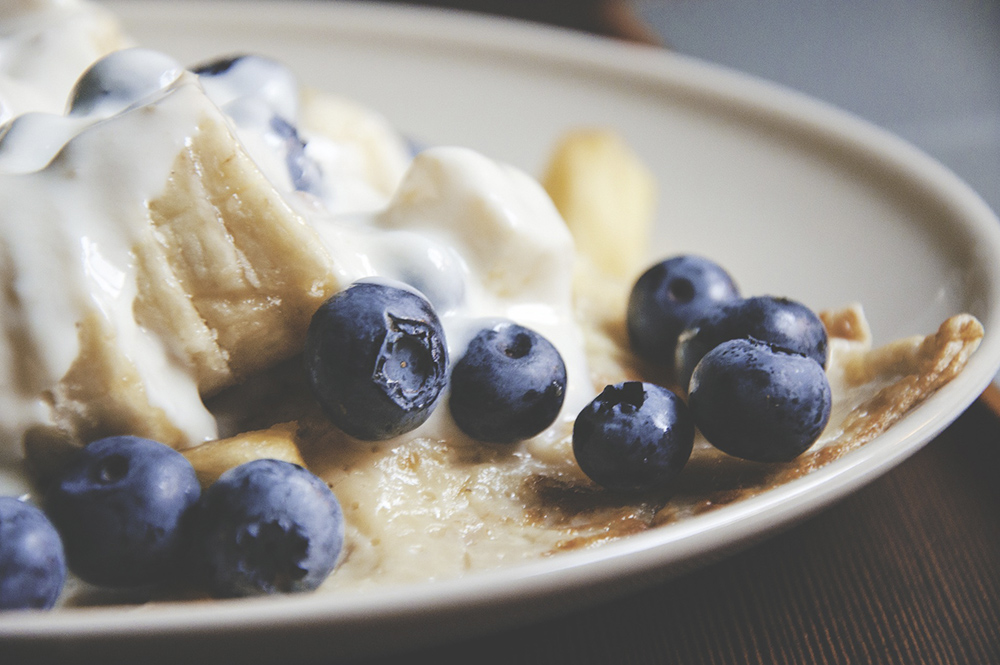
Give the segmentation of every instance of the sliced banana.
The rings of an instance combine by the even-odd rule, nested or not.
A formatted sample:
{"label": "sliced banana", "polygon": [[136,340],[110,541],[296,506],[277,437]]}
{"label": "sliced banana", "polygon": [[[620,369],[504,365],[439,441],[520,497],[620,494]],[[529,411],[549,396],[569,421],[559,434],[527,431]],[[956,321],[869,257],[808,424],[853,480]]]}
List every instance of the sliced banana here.
{"label": "sliced banana", "polygon": [[615,131],[601,129],[579,129],[567,133],[555,147],[542,183],[572,232],[578,250],[597,267],[612,276],[632,277],[641,266],[646,256],[647,243],[657,200],[657,185],[652,175],[635,153]]}
{"label": "sliced banana", "polygon": [[249,431],[224,439],[215,440],[193,448],[187,449],[183,453],[194,468],[199,480],[203,486],[208,486],[226,471],[242,464],[259,459],[275,459],[305,466],[296,441],[297,423],[283,423],[264,430]]}
{"label": "sliced banana", "polygon": [[54,439],[79,443],[114,434],[144,435],[181,448],[216,438],[216,424],[201,398],[299,351],[312,313],[338,286],[331,259],[314,230],[290,206],[244,151],[223,114],[206,98],[193,74],[185,74],[155,101],[91,125],[72,138],[47,166],[36,172],[0,176],[0,284],[7,295],[0,303],[9,353],[0,358],[1,429],[5,435],[27,431],[28,446]]}

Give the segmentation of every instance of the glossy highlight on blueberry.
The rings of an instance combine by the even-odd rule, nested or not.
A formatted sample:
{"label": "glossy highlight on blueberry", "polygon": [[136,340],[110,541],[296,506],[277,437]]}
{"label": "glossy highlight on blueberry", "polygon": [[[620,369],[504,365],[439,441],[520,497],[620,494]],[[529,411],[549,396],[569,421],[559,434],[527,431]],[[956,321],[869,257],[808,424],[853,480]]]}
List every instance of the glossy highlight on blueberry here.
{"label": "glossy highlight on blueberry", "polygon": [[649,268],[637,281],[630,294],[627,312],[627,326],[631,347],[636,354],[648,361],[672,364],[678,336],[694,320],[704,315],[721,304],[740,298],[737,285],[724,269],[708,259],[693,255],[681,255],[663,261]]}
{"label": "glossy highlight on blueberry", "polygon": [[429,302],[418,293],[401,284],[396,285],[381,281],[360,281],[330,298],[313,316],[307,335],[304,354],[308,380],[314,395],[331,421],[346,433],[363,440],[384,440],[415,429],[430,416],[447,381],[448,355],[441,323]]}
{"label": "glossy highlight on blueberry", "polygon": [[813,358],[778,348],[757,340],[739,339],[724,342],[705,355],[694,371],[690,385],[689,404],[699,430],[711,444],[730,455],[757,462],[787,462],[800,455],[815,443],[828,422],[832,407],[831,389],[823,368]]}
{"label": "glossy highlight on blueberry", "polygon": [[200,551],[199,565],[212,592],[221,597],[236,597],[313,591],[326,579],[336,566],[344,542],[344,526],[342,510],[336,496],[322,480],[301,466],[273,459],[259,459],[229,470],[207,489],[197,510],[194,529]]}
{"label": "glossy highlight on blueberry", "polygon": [[565,365],[559,352],[545,337],[530,329],[511,322],[501,322],[478,333],[471,341],[463,357],[456,362],[452,371],[449,405],[452,416],[461,430],[477,440],[495,443],[510,443],[530,438],[545,430],[557,417],[564,401],[567,375]]}
{"label": "glossy highlight on blueberry", "polygon": [[694,421],[684,402],[670,390],[651,383],[624,382],[609,386],[579,413],[573,429],[573,449],[578,464],[588,477],[607,489],[624,492],[670,492],[692,452],[695,430]]}
{"label": "glossy highlight on blueberry", "polygon": [[13,497],[0,497],[0,610],[50,609],[56,603],[66,578],[66,564],[62,541],[54,526],[39,508]]}
{"label": "glossy highlight on blueberry", "polygon": [[693,323],[682,333],[677,345],[675,357],[675,375],[680,385],[686,389],[694,368],[704,355],[723,342],[734,339],[751,338],[763,341],[780,348],[808,356],[825,368],[828,351],[828,336],[824,325],[817,315],[805,305],[791,299],[767,296],[761,296],[738,300],[715,309]]}
{"label": "glossy highlight on blueberry", "polygon": [[186,514],[200,497],[201,491],[194,469],[183,455],[162,443],[133,436],[117,436],[94,441],[80,451],[54,482],[46,497],[46,510],[62,536],[70,569],[85,581],[102,586],[123,587],[152,584],[166,580],[178,570],[186,544]]}

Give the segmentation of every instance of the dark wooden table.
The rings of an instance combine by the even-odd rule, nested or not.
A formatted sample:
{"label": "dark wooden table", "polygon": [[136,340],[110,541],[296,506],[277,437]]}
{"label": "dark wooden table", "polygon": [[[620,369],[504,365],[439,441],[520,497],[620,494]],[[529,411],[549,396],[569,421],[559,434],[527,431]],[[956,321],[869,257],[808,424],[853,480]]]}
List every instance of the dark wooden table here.
{"label": "dark wooden table", "polygon": [[[711,663],[723,665],[738,663],[871,663],[909,665],[924,663],[1000,663],[1000,442],[1000,399],[992,388],[946,431],[894,470],[819,515],[748,550],[670,582],[654,585],[636,594],[544,622],[370,662],[499,663]],[[537,20],[631,40],[654,41],[652,34],[631,14],[627,2],[590,0],[540,2],[533,0],[429,0],[423,4],[455,6]]]}

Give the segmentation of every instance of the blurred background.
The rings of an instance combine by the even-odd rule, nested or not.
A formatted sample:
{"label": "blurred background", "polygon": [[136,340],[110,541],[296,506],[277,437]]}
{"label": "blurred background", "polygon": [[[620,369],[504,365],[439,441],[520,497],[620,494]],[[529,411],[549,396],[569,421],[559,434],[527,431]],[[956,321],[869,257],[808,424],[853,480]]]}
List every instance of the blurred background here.
{"label": "blurred background", "polygon": [[1000,0],[761,0],[631,0],[632,10],[675,50],[779,82],[848,110],[905,138],[946,164],[977,190],[995,211],[1000,211]]}
{"label": "blurred background", "polygon": [[597,0],[419,0],[415,3],[457,7],[547,22],[557,22],[585,30],[664,44],[677,51],[778,82],[848,110],[910,141],[951,168],[980,193],[995,211],[1000,211],[1000,0]]}

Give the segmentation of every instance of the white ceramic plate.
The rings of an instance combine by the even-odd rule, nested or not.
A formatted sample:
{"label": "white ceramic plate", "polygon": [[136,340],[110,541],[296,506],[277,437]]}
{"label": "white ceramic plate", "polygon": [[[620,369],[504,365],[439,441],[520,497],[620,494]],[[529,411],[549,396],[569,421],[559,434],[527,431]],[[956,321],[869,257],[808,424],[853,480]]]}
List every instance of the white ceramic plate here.
{"label": "white ceramic plate", "polygon": [[877,440],[810,475],[765,494],[698,517],[591,550],[572,552],[527,565],[450,581],[345,596],[327,595],[9,615],[0,618],[0,646],[31,654],[127,656],[141,662],[183,654],[243,662],[304,654],[371,654],[541,617],[670,576],[751,542],[842,497],[902,461],[957,417],[990,382],[1000,364],[1000,223],[980,199],[951,173],[907,144],[837,110],[772,85],[661,51],[518,23],[436,11],[340,3],[209,3],[160,0],[113,3],[138,41],[193,63],[223,53],[257,51],[288,62],[305,83],[349,96],[382,110],[391,121],[424,144],[462,143],[538,174],[558,134],[577,125],[615,127],[640,153],[660,181],[662,200],[653,256],[692,250],[715,258],[736,275],[746,293],[783,293],[818,308],[864,302],[877,342],[933,330],[949,315],[968,310],[985,324],[988,336],[964,373]]}

